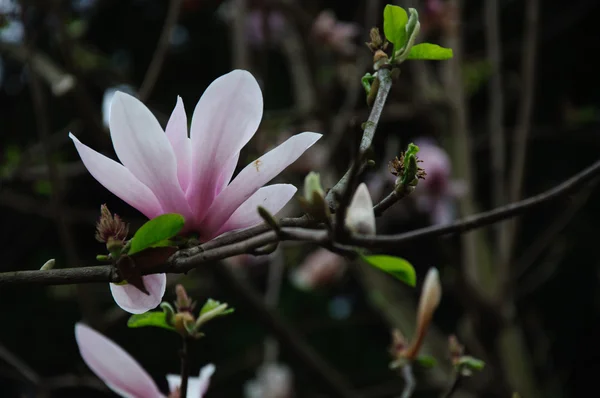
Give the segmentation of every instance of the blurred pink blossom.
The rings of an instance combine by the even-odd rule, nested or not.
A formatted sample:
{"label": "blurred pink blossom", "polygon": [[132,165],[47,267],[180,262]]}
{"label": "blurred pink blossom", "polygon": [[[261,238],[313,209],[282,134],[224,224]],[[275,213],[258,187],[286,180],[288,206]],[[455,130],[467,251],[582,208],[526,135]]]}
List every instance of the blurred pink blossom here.
{"label": "blurred pink blossom", "polygon": [[312,28],[312,32],[315,37],[340,54],[348,56],[352,55],[356,52],[357,47],[353,40],[360,32],[360,28],[357,24],[345,22],[340,22],[331,10],[324,10],[318,15],[313,24]]}
{"label": "blurred pink blossom", "polygon": [[295,286],[304,290],[311,290],[332,284],[342,276],[347,266],[346,261],[343,257],[323,248],[320,248],[309,254],[299,266],[295,268],[291,275],[291,279]]}
{"label": "blurred pink blossom", "polygon": [[246,18],[246,25],[245,29],[247,42],[256,47],[260,47],[266,45],[265,28],[268,30],[268,34],[272,42],[276,43],[284,33],[286,28],[286,19],[280,12],[272,11],[267,14],[265,14],[262,10],[256,9],[249,12]]}
{"label": "blurred pink blossom", "polygon": [[416,200],[417,205],[421,211],[429,213],[434,224],[446,224],[454,221],[454,199],[463,195],[466,189],[464,182],[460,181],[451,180],[451,170],[452,164],[449,156],[445,150],[435,143],[434,139],[428,138],[419,138],[414,141],[415,145],[419,146],[418,159],[422,161],[419,166],[424,169],[427,175],[424,180],[420,180],[416,189],[413,194]]}

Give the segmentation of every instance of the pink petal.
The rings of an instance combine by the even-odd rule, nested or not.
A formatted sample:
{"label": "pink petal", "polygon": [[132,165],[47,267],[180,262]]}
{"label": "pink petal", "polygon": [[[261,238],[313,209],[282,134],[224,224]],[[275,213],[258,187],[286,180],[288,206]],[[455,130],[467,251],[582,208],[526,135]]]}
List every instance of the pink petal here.
{"label": "pink petal", "polygon": [[240,153],[238,152],[231,157],[224,165],[220,175],[217,182],[215,189],[215,197],[229,184],[234,173],[239,159]]}
{"label": "pink petal", "polygon": [[81,323],[77,323],[75,327],[75,335],[81,356],[90,369],[112,390],[120,396],[135,398],[165,398],[152,379],[136,360],[115,343],[96,331]]}
{"label": "pink petal", "polygon": [[143,277],[144,284],[150,295],[147,295],[132,285],[129,284],[121,285],[110,283],[110,290],[117,305],[127,312],[134,314],[139,314],[144,313],[156,307],[161,303],[166,287],[166,274],[153,274],[144,276]]}
{"label": "pink petal", "polygon": [[235,70],[218,78],[209,86],[200,99],[194,111],[191,127],[192,155],[192,181],[186,193],[189,203],[193,205],[193,210],[197,219],[202,219],[216,195],[217,187],[219,180],[229,179],[231,175],[226,178],[220,178],[224,169],[231,170],[231,158],[239,152],[255,133],[261,121],[263,109],[263,102],[261,90],[256,80],[249,72],[241,70]]}
{"label": "pink petal", "polygon": [[122,165],[93,150],[80,142],[73,134],[68,135],[73,141],[83,163],[92,176],[100,183],[111,192],[133,207],[137,209],[147,217],[152,218],[163,213],[162,209],[156,197],[150,189],[136,178],[131,172]]}
{"label": "pink petal", "polygon": [[262,223],[263,219],[259,215],[256,207],[261,206],[274,215],[282,209],[286,205],[296,192],[297,188],[290,184],[273,184],[275,185],[266,186],[259,189],[241,205],[235,211],[215,236],[228,231],[250,227]]}
{"label": "pink petal", "polygon": [[123,164],[136,177],[153,191],[165,212],[174,212],[182,214],[186,219],[191,218],[191,213],[183,191],[178,181],[177,172],[177,162],[172,146],[157,120],[144,104],[132,96],[118,91],[114,97],[111,105],[110,120],[110,126],[111,136],[116,153]]}
{"label": "pink petal", "polygon": [[167,124],[165,131],[167,138],[171,144],[177,160],[177,171],[178,179],[183,191],[187,189],[191,175],[191,142],[188,135],[187,117],[182,99],[178,96],[176,105]]}
{"label": "pink petal", "polygon": [[[215,371],[215,366],[212,364],[208,364],[201,369],[199,377],[188,377],[188,386],[187,397],[192,398],[202,398],[206,392],[209,386],[211,377]],[[166,376],[169,385],[169,389],[171,392],[176,390],[181,384],[181,376],[170,374]]]}
{"label": "pink petal", "polygon": [[236,210],[261,187],[272,179],[296,160],[323,135],[309,132],[295,135],[244,168],[228,186],[218,195],[202,223],[206,235],[212,235],[219,230]]}

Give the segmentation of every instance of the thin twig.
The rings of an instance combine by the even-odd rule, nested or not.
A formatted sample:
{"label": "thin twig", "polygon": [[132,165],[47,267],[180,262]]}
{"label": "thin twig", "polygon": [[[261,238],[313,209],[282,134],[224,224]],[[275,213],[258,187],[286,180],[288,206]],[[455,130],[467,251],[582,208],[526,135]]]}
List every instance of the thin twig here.
{"label": "thin twig", "polygon": [[187,397],[189,373],[190,373],[189,354],[189,348],[188,350],[189,341],[187,337],[182,337],[182,348],[180,353],[181,359],[181,374],[180,397]]}
{"label": "thin twig", "polygon": [[449,398],[457,391],[460,384],[462,380],[462,375],[458,372],[456,372],[452,382],[447,391],[446,391],[442,394],[441,398]]}
{"label": "thin twig", "polygon": [[[369,117],[366,123],[360,145],[359,150],[359,154],[364,154],[370,148],[386,101],[392,85],[391,71],[387,69],[380,69],[377,74],[379,82],[379,88]],[[335,203],[336,195],[342,195],[352,178],[351,167],[332,189],[326,194],[326,201],[331,209],[335,209]]]}
{"label": "thin twig", "polygon": [[403,366],[401,371],[403,379],[404,379],[405,383],[403,391],[400,398],[410,398],[414,392],[416,385],[416,381],[412,369],[412,365],[408,364]]}
{"label": "thin twig", "polygon": [[400,194],[395,191],[390,192],[387,196],[374,206],[373,210],[376,217],[381,216],[384,212],[406,196],[406,194]]}
{"label": "thin twig", "polygon": [[[521,73],[522,75],[522,91],[519,112],[517,118],[517,126],[514,134],[515,138],[512,152],[513,164],[510,177],[509,198],[510,201],[515,201],[520,199],[522,192],[524,175],[526,164],[527,147],[529,135],[531,130],[531,120],[534,103],[534,96],[536,57],[536,51],[538,39],[539,7],[539,0],[529,0],[526,7],[525,28],[525,32],[523,40],[522,61]],[[514,248],[514,237],[516,234],[516,219],[507,224],[509,229],[508,234],[510,238],[507,250],[510,257]]]}
{"label": "thin twig", "polygon": [[37,372],[30,367],[30,366],[9,350],[5,346],[0,343],[0,359],[4,360],[8,364],[15,368],[21,375],[31,383],[36,386],[40,384],[41,379]]}
{"label": "thin twig", "polygon": [[[489,86],[490,93],[489,120],[489,130],[491,154],[490,158],[492,175],[491,181],[492,189],[492,206],[497,207],[505,204],[505,162],[504,115],[504,96],[502,84],[502,70],[501,47],[500,28],[499,24],[500,12],[497,0],[485,0],[485,33],[487,57],[492,69]],[[495,226],[496,249],[501,257],[500,264],[507,264],[506,259],[507,239],[506,230],[507,224],[500,223]]]}
{"label": "thin twig", "polygon": [[166,54],[169,47],[171,34],[174,27],[178,20],[183,0],[170,0],[170,4],[160,37],[152,59],[139,90],[139,97],[142,102],[147,101],[155,85],[163,65]]}

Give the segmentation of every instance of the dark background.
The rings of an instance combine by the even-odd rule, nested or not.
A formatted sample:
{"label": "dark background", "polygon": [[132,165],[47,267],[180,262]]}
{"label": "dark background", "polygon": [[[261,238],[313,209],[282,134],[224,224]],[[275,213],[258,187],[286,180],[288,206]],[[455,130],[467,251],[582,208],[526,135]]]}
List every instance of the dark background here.
{"label": "dark background", "polygon": [[[47,175],[26,171],[45,166],[41,153],[29,150],[40,141],[29,86],[28,70],[3,47],[0,51],[4,70],[0,88],[0,210],[1,230],[0,271],[38,269],[48,258],[56,258],[59,267],[66,267],[73,258],[81,265],[93,265],[103,246],[94,240],[94,223],[102,202],[136,227],[144,218],[101,187],[82,167],[66,132],[72,131],[87,144],[113,156],[109,136],[100,123],[102,95],[107,88],[120,84],[140,86],[156,46],[168,6],[168,1],[98,1],[81,13],[66,1],[30,2],[27,23],[35,34],[35,46],[63,69],[76,73],[84,89],[57,98],[43,85],[50,115],[48,125],[55,142],[51,154],[55,163],[73,165],[74,172],[64,177],[60,192],[73,244],[70,260],[56,225]],[[515,278],[517,321],[522,327],[543,397],[575,397],[593,394],[600,368],[600,278],[598,263],[598,191],[592,189],[585,202],[521,278]],[[535,74],[535,101],[524,188],[526,197],[546,190],[596,161],[600,148],[600,69],[598,35],[599,2],[588,0],[574,0],[567,2],[542,2]],[[72,328],[84,315],[137,359],[166,391],[165,373],[178,373],[178,337],[158,329],[127,329],[126,318],[115,309],[106,284],[76,287],[2,286],[1,297],[0,344],[33,369],[50,387],[47,396],[110,396],[109,392],[96,383],[78,355]],[[357,388],[370,397],[399,396],[403,380],[388,368],[389,323],[370,304],[363,285],[350,273],[337,283],[312,292],[301,292],[285,279],[278,309],[282,316]],[[164,124],[178,95],[183,96],[189,116],[202,92],[213,79],[231,70],[231,27],[218,13],[221,1],[185,0],[178,25],[188,36],[183,44],[170,46],[157,84],[146,102]],[[251,50],[252,72],[264,78],[265,118],[257,136],[267,137],[243,150],[242,160],[253,160],[284,130],[297,134],[312,122],[326,137],[332,120],[342,103],[343,89],[335,77],[319,87],[318,108],[306,116],[294,113],[289,69],[276,45]],[[217,368],[208,397],[241,397],[243,384],[254,376],[262,357],[262,343],[267,331],[241,306],[235,314],[209,324],[206,337],[193,345],[192,375],[206,362],[214,362]],[[511,143],[519,94],[524,1],[500,0],[507,139]],[[491,208],[487,112],[488,94],[485,80],[472,90],[470,119],[474,144],[472,155],[477,166],[473,184],[482,209]],[[431,121],[437,105],[382,120],[375,143],[376,157],[382,158],[388,136],[396,134],[404,146],[416,135],[432,135],[442,140],[447,132]],[[434,264],[447,276],[460,266],[458,238],[418,242],[396,253],[412,261],[420,277]],[[517,239],[517,253],[525,252],[572,203],[576,194],[526,213]],[[482,1],[464,1],[464,60],[471,63],[485,59]],[[358,22],[364,29],[356,43],[369,39],[364,25],[365,1],[311,1],[295,2],[313,19],[323,9],[332,8],[340,20]],[[445,296],[434,320],[443,334],[455,333],[466,309],[459,284],[451,281],[444,284]],[[335,76],[338,65],[355,60],[325,56],[298,16],[297,24],[307,47],[314,76]],[[35,386],[5,360],[0,354],[0,389],[3,396],[41,396]],[[206,270],[197,270],[182,278],[191,295],[201,301],[208,297],[226,301],[231,299]],[[500,368],[493,365],[493,354],[489,369],[464,385],[478,396],[509,396]],[[281,347],[281,360],[293,369],[297,397],[312,397],[324,392],[309,373]],[[351,122],[341,144],[326,167],[344,171],[359,137],[355,122]],[[412,104],[411,73],[407,69],[391,94],[390,102]],[[396,233],[428,224],[422,215],[389,223],[379,233]],[[248,282],[264,291],[267,270],[261,265],[248,266]],[[351,304],[350,314],[343,319],[334,319],[329,305],[335,297]],[[294,246],[287,251],[286,267],[295,268],[309,248]],[[59,38],[61,26],[74,30],[77,22],[86,26],[80,36],[70,36],[67,44]],[[301,187],[304,172],[288,170],[281,177]],[[494,331],[479,333],[484,350],[494,344]],[[417,396],[433,396],[437,388],[420,383]],[[355,110],[359,124],[368,110],[361,99]],[[250,7],[265,7],[265,3],[256,0]],[[415,303],[407,300],[396,304],[414,307]],[[60,381],[67,383],[63,389],[54,385]],[[18,174],[11,174],[21,160]],[[173,299],[172,288],[164,298]]]}

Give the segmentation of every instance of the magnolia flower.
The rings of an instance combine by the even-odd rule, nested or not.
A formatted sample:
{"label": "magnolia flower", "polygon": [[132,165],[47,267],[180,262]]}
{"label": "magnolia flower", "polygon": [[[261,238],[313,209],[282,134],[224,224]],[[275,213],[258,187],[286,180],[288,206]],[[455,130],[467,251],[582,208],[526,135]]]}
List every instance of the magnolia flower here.
{"label": "magnolia flower", "polygon": [[359,26],[353,23],[342,22],[338,21],[334,13],[330,10],[324,10],[318,15],[313,24],[312,31],[316,38],[322,41],[336,51],[344,55],[351,55],[355,53],[357,47],[352,41],[360,32]]}
{"label": "magnolia flower", "polygon": [[368,235],[366,234],[374,235],[376,230],[375,218],[371,196],[365,183],[361,183],[358,187],[347,210],[345,222],[348,229],[353,232]]}
{"label": "magnolia flower", "polygon": [[420,210],[430,214],[433,223],[438,224],[446,224],[454,221],[454,199],[464,194],[465,186],[463,182],[451,180],[451,170],[452,166],[450,158],[446,151],[435,143],[432,139],[426,138],[415,139],[415,144],[419,146],[418,159],[422,161],[419,166],[425,170],[426,176],[424,180],[420,180],[414,193],[417,205]]}
{"label": "magnolia flower", "polygon": [[[206,90],[197,104],[192,117],[189,138],[187,119],[182,99],[178,98],[177,103],[164,131],[155,117],[138,99],[121,92],[115,93],[110,106],[109,126],[114,149],[121,162],[116,162],[81,143],[74,135],[70,135],[84,164],[92,176],[106,188],[149,218],[166,213],[179,213],[186,219],[184,232],[197,232],[201,240],[206,241],[228,231],[250,227],[263,222],[256,209],[259,204],[275,215],[295,194],[296,188],[289,184],[276,184],[262,187],[299,157],[320,138],[321,134],[306,132],[293,136],[246,167],[231,181],[242,148],[254,135],[261,121],[263,110],[262,94],[255,78],[247,71],[235,70],[216,79]],[[161,301],[166,285],[166,274],[156,274],[143,277],[150,296],[130,285],[110,285],[113,296],[118,305],[131,313],[142,313],[157,306]]]}
{"label": "magnolia flower", "polygon": [[[93,329],[81,323],[77,323],[75,327],[75,335],[81,356],[90,369],[113,391],[120,396],[128,398],[165,398],[158,388],[153,380],[140,364],[119,346],[112,341]],[[202,398],[209,386],[210,378],[215,370],[214,365],[208,364],[201,369],[199,377],[188,377],[188,385],[187,398]],[[179,375],[167,375],[167,379],[172,396],[178,396],[177,392],[182,380]]]}
{"label": "magnolia flower", "polygon": [[297,288],[305,290],[310,290],[327,285],[341,277],[346,269],[346,261],[343,257],[328,250],[323,248],[319,248],[307,256],[304,260],[291,274],[291,281]]}

